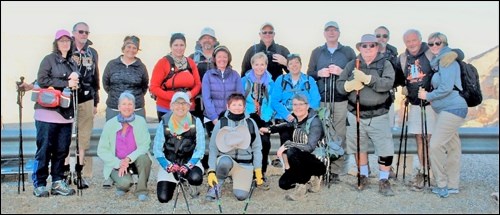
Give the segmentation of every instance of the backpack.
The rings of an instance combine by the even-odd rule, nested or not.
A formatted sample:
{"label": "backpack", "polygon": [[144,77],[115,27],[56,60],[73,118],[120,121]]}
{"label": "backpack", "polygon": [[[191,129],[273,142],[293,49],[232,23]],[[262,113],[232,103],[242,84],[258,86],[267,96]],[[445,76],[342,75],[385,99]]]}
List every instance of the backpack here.
{"label": "backpack", "polygon": [[[304,83],[305,91],[306,89],[309,94],[310,86],[309,79],[309,75],[306,74],[306,82]],[[284,76],[283,76],[281,84],[282,90],[283,92],[286,88],[286,86],[287,84],[291,86],[292,89],[294,87],[289,83],[284,80]]]}
{"label": "backpack", "polygon": [[[192,155],[194,149],[196,145],[196,119],[194,115],[191,115],[193,124],[190,126],[189,130],[179,135],[175,136],[171,133],[171,129],[169,128],[168,123],[173,113],[173,111],[164,115],[161,119],[163,122],[163,126],[165,141],[163,145],[163,152],[166,158],[173,162],[185,164]],[[168,147],[172,147],[172,146],[168,144],[170,138],[175,138],[174,141],[181,141],[173,146],[175,149],[173,150],[178,153],[169,153]],[[185,145],[184,139],[188,139],[192,142],[190,146]]]}
{"label": "backpack", "polygon": [[[252,144],[254,141],[256,137],[256,135],[254,125],[252,119],[248,118],[246,118],[247,125],[250,133],[251,139],[250,143]],[[228,118],[224,116],[223,116],[219,118],[220,122],[220,128],[221,128],[228,125]]]}
{"label": "backpack", "polygon": [[459,91],[459,94],[464,98],[467,103],[468,107],[473,107],[477,106],[482,103],[482,99],[483,99],[480,85],[479,76],[478,72],[476,67],[469,63],[462,61],[457,61],[460,66],[460,72],[462,85],[462,89],[464,89],[460,91],[455,85],[453,89]]}
{"label": "backpack", "polygon": [[[342,138],[337,135],[334,127],[333,126],[333,120],[325,117],[330,115],[328,108],[321,108],[318,112],[317,116],[320,120],[325,134],[321,140],[320,138],[319,144],[316,148],[312,153],[321,160],[327,157],[327,155],[330,156],[331,161],[335,161],[344,155],[344,150],[341,145],[342,145]],[[315,117],[312,117],[306,120],[305,132],[309,135],[310,125]]]}
{"label": "backpack", "polygon": [[[167,90],[165,86],[164,88],[164,85],[168,79],[172,78],[174,75],[181,71],[182,70],[179,70],[175,71],[175,65],[174,60],[171,56],[167,55],[165,57],[169,63],[170,65],[170,71],[166,77],[165,77],[160,86],[161,86],[163,90]],[[187,63],[187,68],[184,70],[188,70],[192,75],[192,69],[188,61]],[[183,69],[182,71],[184,71]]]}

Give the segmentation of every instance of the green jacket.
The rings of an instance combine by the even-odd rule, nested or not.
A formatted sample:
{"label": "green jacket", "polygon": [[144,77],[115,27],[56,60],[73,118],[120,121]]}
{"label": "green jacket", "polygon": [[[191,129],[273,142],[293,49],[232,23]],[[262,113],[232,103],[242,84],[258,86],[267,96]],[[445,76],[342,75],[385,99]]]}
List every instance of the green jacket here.
{"label": "green jacket", "polygon": [[[116,133],[122,129],[122,125],[117,121],[117,115],[106,122],[103,129],[99,142],[97,149],[97,155],[102,159],[104,164],[103,171],[103,175],[107,180],[113,169],[118,169],[120,166],[120,159],[116,155]],[[142,116],[135,115],[135,120],[129,123],[133,128],[137,149],[128,155],[132,163],[141,155],[148,153],[150,146],[151,140],[150,135],[146,121]]]}

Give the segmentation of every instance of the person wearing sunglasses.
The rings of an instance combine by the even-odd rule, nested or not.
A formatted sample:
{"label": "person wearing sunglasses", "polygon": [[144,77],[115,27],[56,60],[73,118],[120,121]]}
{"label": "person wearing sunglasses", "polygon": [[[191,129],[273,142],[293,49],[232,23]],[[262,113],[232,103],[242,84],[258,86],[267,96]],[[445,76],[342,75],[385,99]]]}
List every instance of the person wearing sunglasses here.
{"label": "person wearing sunglasses", "polygon": [[[425,177],[423,171],[424,163],[423,148],[423,142],[422,135],[424,132],[422,128],[421,106],[428,106],[430,102],[422,101],[418,97],[418,91],[420,86],[430,93],[431,89],[431,79],[434,73],[432,70],[430,63],[434,55],[429,48],[428,44],[422,41],[422,37],[420,31],[413,29],[409,29],[404,33],[403,38],[406,48],[405,52],[400,54],[398,58],[398,63],[395,68],[396,72],[402,73],[405,78],[404,86],[401,91],[409,103],[408,120],[407,122],[409,134],[415,134],[419,164],[416,171],[417,172],[412,180],[412,191],[422,191],[424,188],[424,181]],[[436,114],[433,108],[425,108],[425,116],[424,121],[427,125],[425,136],[427,136],[427,143],[429,143],[434,132],[435,118]],[[460,60],[464,58],[463,52],[459,49],[453,49],[452,52],[447,52],[440,62],[447,66],[457,59]],[[429,162],[425,162],[426,166]],[[404,108],[400,108],[402,111]]]}
{"label": "person wearing sunglasses", "polygon": [[[355,59],[356,55],[352,48],[344,45],[339,42],[340,30],[338,23],[334,21],[329,21],[324,25],[323,32],[325,40],[325,44],[316,48],[312,51],[307,71],[307,74],[314,78],[317,83],[321,97],[321,102],[320,107],[325,108],[333,106],[329,117],[333,122],[336,133],[331,136],[339,136],[342,140],[342,147],[345,147],[346,124],[347,108],[347,96],[339,94],[338,88],[338,77],[343,70],[347,63]],[[349,167],[347,155],[343,157],[333,162],[331,172],[332,182],[339,182],[339,175],[346,175]]]}
{"label": "person wearing sunglasses", "polygon": [[[89,33],[89,25],[84,22],[79,22],[73,25],[72,33],[74,41],[71,51],[72,57],[77,64],[78,70],[81,75],[78,90],[78,107],[79,109],[77,118],[78,130],[79,157],[80,159],[78,168],[75,163],[75,168],[82,169],[83,176],[82,179],[83,188],[88,188],[89,184],[86,178],[92,178],[92,158],[85,155],[90,146],[90,140],[92,133],[94,121],[94,117],[97,112],[97,106],[100,100],[99,98],[100,80],[98,61],[99,57],[97,52],[94,48],[90,47],[93,43],[88,39]],[[65,161],[64,170],[65,168],[65,177],[68,184],[71,184],[71,179],[76,185],[76,174],[70,172],[70,158],[69,154]]]}
{"label": "person wearing sunglasses", "polygon": [[462,90],[461,74],[459,62],[454,61],[446,66],[442,59],[446,58],[446,54],[454,52],[448,46],[447,36],[439,32],[434,32],[429,35],[427,44],[431,52],[435,57],[431,60],[430,65],[434,73],[431,80],[433,91],[429,92],[422,88],[418,93],[418,98],[424,100],[429,101],[436,114],[434,135],[430,138],[429,149],[429,158],[432,172],[435,177],[436,185],[431,191],[442,198],[448,197],[450,193],[454,194],[459,193],[460,171],[461,145],[460,139],[458,133],[458,129],[464,124],[468,109],[467,103],[463,97],[459,95],[459,90]]}
{"label": "person wearing sunglasses", "polygon": [[259,44],[255,44],[249,48],[245,53],[242,63],[241,77],[244,77],[247,72],[252,69],[251,60],[253,55],[259,52],[263,52],[267,55],[269,63],[267,69],[272,75],[272,80],[275,81],[278,77],[284,73],[288,73],[286,56],[290,53],[288,49],[284,46],[276,43],[274,39],[276,32],[274,26],[270,23],[264,23],[261,27],[259,32],[260,40]]}
{"label": "person wearing sunglasses", "polygon": [[[346,139],[347,143],[346,152],[349,154],[354,154],[359,160],[358,164],[360,169],[359,175],[361,184],[356,189],[363,190],[369,186],[369,181],[368,152],[370,143],[372,143],[378,157],[379,171],[379,193],[385,196],[393,196],[394,194],[389,181],[389,177],[391,166],[393,162],[394,146],[391,130],[389,126],[389,109],[393,101],[390,92],[393,86],[395,73],[391,64],[378,50],[379,44],[375,35],[371,34],[364,34],[356,45],[356,47],[360,53],[355,60],[348,63],[339,78],[338,83],[338,89],[340,93],[348,97],[348,112],[347,116],[348,122]],[[359,104],[359,113],[357,113],[357,107]]]}

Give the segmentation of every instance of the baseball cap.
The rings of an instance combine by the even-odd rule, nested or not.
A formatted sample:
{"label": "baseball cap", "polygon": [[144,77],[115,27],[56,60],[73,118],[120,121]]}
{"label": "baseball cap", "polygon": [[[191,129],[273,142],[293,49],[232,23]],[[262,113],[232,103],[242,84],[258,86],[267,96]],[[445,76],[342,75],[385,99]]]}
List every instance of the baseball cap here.
{"label": "baseball cap", "polygon": [[62,36],[68,36],[66,37],[71,38],[70,34],[67,30],[61,29],[57,31],[55,35],[55,40],[59,40]]}
{"label": "baseball cap", "polygon": [[189,104],[191,104],[188,94],[184,92],[180,91],[177,92],[172,96],[171,105],[179,99],[182,99]]}
{"label": "baseball cap", "polygon": [[260,29],[262,31],[264,27],[269,26],[271,27],[274,32],[274,27],[271,23],[267,22],[263,24]]}
{"label": "baseball cap", "polygon": [[325,30],[330,27],[334,27],[338,30],[340,30],[338,25],[337,22],[333,21],[330,21],[326,23],[324,27],[324,31]]}

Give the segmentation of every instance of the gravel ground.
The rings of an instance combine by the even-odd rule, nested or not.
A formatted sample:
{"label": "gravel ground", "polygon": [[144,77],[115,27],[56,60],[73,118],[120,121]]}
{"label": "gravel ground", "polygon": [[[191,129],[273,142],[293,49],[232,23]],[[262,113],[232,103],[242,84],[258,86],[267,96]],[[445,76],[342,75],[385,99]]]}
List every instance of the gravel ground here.
{"label": "gravel ground", "polygon": [[[360,192],[355,189],[357,181],[355,177],[349,175],[341,176],[341,183],[332,185],[330,189],[325,188],[318,193],[308,193],[304,200],[296,202],[287,201],[284,197],[286,191],[280,189],[277,184],[280,173],[280,169],[272,167],[268,170],[269,178],[271,182],[271,189],[267,191],[256,189],[248,206],[247,213],[384,213],[417,213],[421,214],[448,213],[462,214],[477,213],[499,214],[499,205],[491,196],[491,192],[499,192],[499,154],[493,155],[463,155],[462,162],[460,194],[452,194],[447,198],[442,199],[433,194],[428,190],[421,192],[413,192],[405,185],[411,177],[407,176],[404,183],[400,174],[398,181],[392,181],[392,187],[396,195],[392,197],[383,197],[378,192],[378,182],[376,177],[370,179],[371,184],[368,189]],[[101,214],[112,213],[172,213],[174,201],[164,204],[159,203],[156,198],[156,171],[158,167],[154,164],[149,184],[150,198],[148,202],[139,202],[133,194],[129,193],[122,197],[116,197],[113,189],[106,190],[101,188],[102,180],[101,165],[100,160],[96,158],[94,162],[94,176],[91,180],[91,188],[84,190],[82,196],[51,196],[47,198],[37,198],[32,195],[33,187],[30,182],[26,182],[26,192],[17,193],[17,176],[2,177],[1,190],[1,213],[65,213],[97,213]],[[203,184],[200,197],[194,199],[188,198],[191,213],[219,213],[216,202],[207,202],[203,199],[207,189]],[[239,202],[231,195],[230,184],[226,183],[223,189],[222,200],[222,208],[224,213],[243,213],[246,201]],[[185,202],[180,194],[175,213],[188,213]],[[376,164],[376,158],[370,155],[370,163]],[[372,175],[376,176],[378,171],[372,166]]]}

